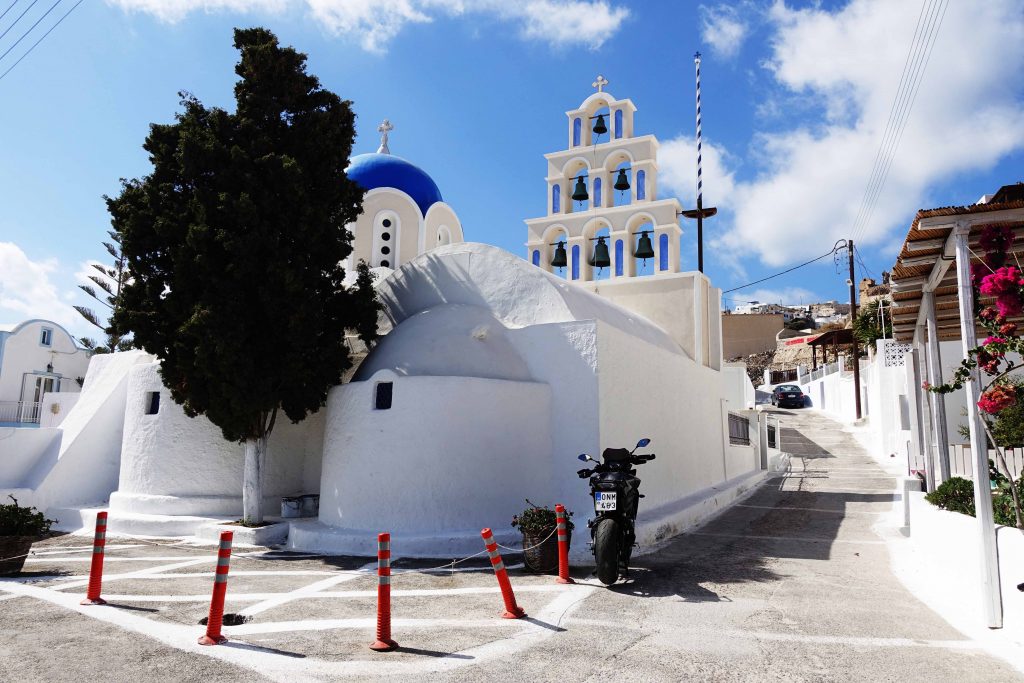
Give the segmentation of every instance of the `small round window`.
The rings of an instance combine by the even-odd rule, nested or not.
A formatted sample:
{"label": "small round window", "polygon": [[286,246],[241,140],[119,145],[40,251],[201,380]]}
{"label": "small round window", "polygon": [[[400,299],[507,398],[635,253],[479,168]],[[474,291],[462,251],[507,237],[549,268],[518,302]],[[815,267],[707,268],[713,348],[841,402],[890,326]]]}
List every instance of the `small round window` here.
{"label": "small round window", "polygon": [[381,247],[381,253],[385,255],[386,255],[390,253],[390,249],[388,246],[385,246]]}
{"label": "small round window", "polygon": [[387,228],[391,227],[391,220],[389,219],[384,219],[382,222],[383,227]]}
{"label": "small round window", "polygon": [[381,239],[384,241],[389,241],[391,237],[390,233],[386,232],[385,232],[381,234]]}
{"label": "small round window", "polygon": [[380,262],[382,267],[390,267],[390,263],[389,260],[385,259]]}

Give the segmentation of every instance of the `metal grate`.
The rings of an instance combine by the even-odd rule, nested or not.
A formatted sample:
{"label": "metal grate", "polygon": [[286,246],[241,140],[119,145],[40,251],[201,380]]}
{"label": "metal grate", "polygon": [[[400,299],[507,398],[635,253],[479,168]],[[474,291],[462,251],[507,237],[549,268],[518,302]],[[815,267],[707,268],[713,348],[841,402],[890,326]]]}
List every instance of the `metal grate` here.
{"label": "metal grate", "polygon": [[730,412],[728,415],[729,425],[729,443],[735,445],[750,445],[749,428],[749,420],[744,416]]}
{"label": "metal grate", "polygon": [[890,341],[884,345],[884,363],[885,367],[903,367],[905,364],[905,355],[911,351],[911,346],[907,344]]}

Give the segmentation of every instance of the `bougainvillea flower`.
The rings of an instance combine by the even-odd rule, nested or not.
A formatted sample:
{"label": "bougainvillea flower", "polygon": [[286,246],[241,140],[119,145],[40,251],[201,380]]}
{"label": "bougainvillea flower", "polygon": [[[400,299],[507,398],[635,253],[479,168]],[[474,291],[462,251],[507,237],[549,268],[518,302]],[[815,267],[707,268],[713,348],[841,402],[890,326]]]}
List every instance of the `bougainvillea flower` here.
{"label": "bougainvillea flower", "polygon": [[1006,408],[1015,404],[1017,400],[1016,391],[1016,387],[1005,385],[998,385],[991,388],[982,394],[977,404],[982,411],[991,414],[996,414]]}
{"label": "bougainvillea flower", "polygon": [[1004,294],[1015,293],[1019,293],[1020,283],[1022,276],[1019,270],[1014,266],[1007,266],[998,269],[984,276],[981,281],[980,290],[983,295],[998,297]]}

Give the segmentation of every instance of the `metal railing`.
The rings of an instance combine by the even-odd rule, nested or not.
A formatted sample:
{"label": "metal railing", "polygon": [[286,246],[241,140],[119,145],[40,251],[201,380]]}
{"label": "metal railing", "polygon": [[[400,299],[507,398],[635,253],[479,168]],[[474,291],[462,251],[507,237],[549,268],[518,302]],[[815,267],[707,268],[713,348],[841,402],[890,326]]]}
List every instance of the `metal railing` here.
{"label": "metal railing", "polygon": [[750,445],[749,426],[749,420],[744,416],[730,412],[728,415],[729,441],[731,445]]}
{"label": "metal railing", "polygon": [[32,424],[36,424],[40,423],[41,407],[42,403],[36,402],[14,401],[0,401],[0,423]]}

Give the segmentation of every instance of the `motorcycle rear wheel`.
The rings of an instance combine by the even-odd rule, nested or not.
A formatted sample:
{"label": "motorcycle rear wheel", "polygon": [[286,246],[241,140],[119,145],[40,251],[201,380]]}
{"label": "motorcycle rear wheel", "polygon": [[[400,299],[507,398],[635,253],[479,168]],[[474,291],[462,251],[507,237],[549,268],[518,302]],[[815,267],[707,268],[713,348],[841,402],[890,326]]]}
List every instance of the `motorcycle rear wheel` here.
{"label": "motorcycle rear wheel", "polygon": [[612,518],[600,519],[594,530],[594,545],[596,564],[596,573],[599,580],[606,585],[614,584],[618,580],[619,574],[619,549],[621,534],[618,521]]}

